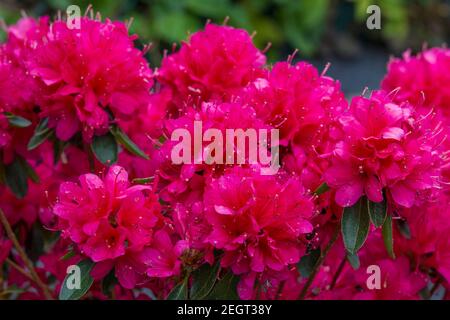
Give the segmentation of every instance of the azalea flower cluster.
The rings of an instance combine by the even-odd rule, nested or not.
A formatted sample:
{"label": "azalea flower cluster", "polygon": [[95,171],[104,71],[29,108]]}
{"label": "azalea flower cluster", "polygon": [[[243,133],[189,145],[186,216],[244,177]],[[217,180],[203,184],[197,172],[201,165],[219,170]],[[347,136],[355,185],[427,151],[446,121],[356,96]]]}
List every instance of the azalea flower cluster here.
{"label": "azalea flower cluster", "polygon": [[[253,46],[252,37],[244,30],[210,23],[164,57],[160,67],[150,66],[145,58],[149,47],[139,48],[136,35],[130,35],[127,24],[97,17],[81,17],[80,28],[71,28],[62,20],[24,18],[7,28],[7,41],[0,46],[0,213],[4,218],[0,227],[0,294],[15,286],[15,299],[66,298],[65,282],[67,266],[78,264],[92,281],[84,281],[84,297],[94,299],[238,298],[252,299],[450,299],[450,206],[449,134],[450,130],[450,50],[436,47],[413,56],[410,52],[390,62],[386,76],[378,89],[347,100],[338,81],[331,78],[305,61],[293,62],[295,57],[267,66],[265,52]],[[261,175],[259,164],[174,163],[170,155],[176,143],[169,138],[178,127],[194,132],[194,121],[203,121],[203,133],[208,129],[279,129],[280,168],[275,175]],[[369,286],[368,266],[381,269],[380,287]],[[36,236],[45,244],[36,249]],[[202,144],[200,152],[208,151],[208,144]],[[15,239],[25,251],[14,247]]]}

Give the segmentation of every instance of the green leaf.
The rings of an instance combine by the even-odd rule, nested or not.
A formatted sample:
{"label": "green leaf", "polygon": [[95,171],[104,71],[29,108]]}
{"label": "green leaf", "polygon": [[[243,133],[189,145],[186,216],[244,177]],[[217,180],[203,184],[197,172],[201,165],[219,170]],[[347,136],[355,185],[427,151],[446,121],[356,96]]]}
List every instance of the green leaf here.
{"label": "green leaf", "polygon": [[110,131],[116,139],[118,143],[119,143],[127,150],[131,153],[137,156],[139,156],[143,158],[148,160],[149,158],[145,152],[140,149],[119,127],[115,126],[114,126],[112,127],[111,127]]}
{"label": "green leaf", "polygon": [[219,279],[209,295],[204,299],[211,300],[238,300],[239,298],[237,292],[237,285],[239,281],[239,277],[235,276],[232,272],[228,272],[220,279]]}
{"label": "green leaf", "polygon": [[437,288],[437,289],[433,290],[435,291],[433,292],[430,291],[431,297],[430,295],[429,300],[444,300],[444,299],[446,295],[447,289],[441,284],[439,284]]}
{"label": "green leaf", "polygon": [[102,293],[107,296],[110,297],[111,297],[111,293],[115,285],[118,281],[115,275],[115,272],[114,267],[106,276],[102,281],[101,283]]}
{"label": "green leaf", "polygon": [[200,300],[205,298],[211,292],[217,281],[219,273],[220,267],[220,263],[218,262],[212,266],[205,264],[193,273],[193,281],[192,286],[190,289],[190,298],[196,300]]}
{"label": "green leaf", "polygon": [[347,259],[350,264],[354,270],[355,270],[359,269],[360,265],[360,261],[358,255],[347,252]]}
{"label": "green leaf", "polygon": [[382,226],[386,219],[387,213],[387,203],[385,198],[380,202],[373,202],[369,200],[368,201],[368,207],[369,211],[370,219],[374,225],[378,228]]}
{"label": "green leaf", "polygon": [[46,118],[41,119],[36,128],[36,131],[42,131],[47,128],[49,120],[47,116]]}
{"label": "green leaf", "polygon": [[446,289],[443,285],[438,282],[435,282],[429,281],[425,287],[420,291],[419,292],[420,297],[424,300],[442,300],[445,298],[446,294]]}
{"label": "green leaf", "polygon": [[187,300],[188,298],[188,287],[189,277],[187,274],[183,280],[183,281],[176,285],[169,294],[166,299],[169,300]]}
{"label": "green leaf", "polygon": [[30,164],[24,159],[20,157],[19,159],[20,163],[25,171],[27,175],[32,181],[36,183],[40,183],[40,179],[38,175]]}
{"label": "green leaf", "polygon": [[38,133],[35,132],[35,133],[31,138],[27,146],[28,150],[32,150],[36,148],[43,143],[51,136],[53,132],[48,128]]}
{"label": "green leaf", "polygon": [[325,183],[321,184],[314,192],[315,193],[313,194],[320,195],[326,192],[330,189],[328,185]]}
{"label": "green leaf", "polygon": [[345,247],[350,253],[355,254],[361,248],[365,241],[368,235],[369,231],[370,221],[367,204],[367,200],[365,197],[361,197],[357,203],[351,207],[345,208],[342,218],[341,230]]}
{"label": "green leaf", "polygon": [[26,170],[23,166],[19,157],[16,157],[12,163],[5,166],[5,180],[6,184],[10,189],[16,196],[18,198],[23,198],[27,193],[28,189],[28,185],[27,181],[28,177]]}
{"label": "green leaf", "polygon": [[32,150],[36,148],[43,143],[52,135],[53,131],[49,128],[47,127],[48,123],[48,118],[43,118],[37,126],[32,137],[31,138],[27,146],[28,150]]}
{"label": "green leaf", "polygon": [[411,233],[409,225],[406,220],[400,219],[398,219],[394,221],[396,221],[397,227],[400,233],[405,238],[409,240],[410,238],[411,240]]}
{"label": "green leaf", "polygon": [[55,139],[55,141],[53,143],[53,161],[55,165],[56,165],[61,158],[63,152],[66,144],[65,142],[57,139]]}
{"label": "green leaf", "polygon": [[298,269],[302,277],[307,278],[308,278],[314,269],[317,262],[320,257],[321,253],[320,247],[316,249],[311,251],[310,254],[303,256],[297,266]]}
{"label": "green leaf", "polygon": [[87,259],[80,261],[77,265],[80,269],[80,289],[69,289],[67,285],[67,281],[71,280],[74,274],[68,274],[64,280],[59,295],[59,300],[77,300],[84,296],[91,286],[94,280],[91,276],[90,272],[94,264],[91,260]]}
{"label": "green leaf", "polygon": [[108,166],[113,164],[117,161],[118,153],[118,146],[116,141],[114,137],[110,132],[102,136],[95,136],[92,141],[91,148],[97,159],[102,163]]}
{"label": "green leaf", "polygon": [[132,181],[132,183],[137,184],[146,184],[151,182],[154,181],[154,177],[152,176],[153,177],[138,178],[134,178]]}
{"label": "green leaf", "polygon": [[393,247],[393,239],[392,220],[392,216],[388,215],[383,225],[382,230],[382,234],[384,243],[387,251],[389,255],[392,259],[395,259],[395,255]]}
{"label": "green leaf", "polygon": [[67,252],[67,253],[62,256],[59,260],[63,261],[68,260],[73,257],[75,256],[75,250],[74,252],[73,248],[70,248]]}
{"label": "green leaf", "polygon": [[10,113],[5,113],[6,116],[10,125],[16,127],[20,128],[24,128],[28,127],[33,123],[27,119],[20,116],[15,115]]}
{"label": "green leaf", "polygon": [[152,290],[148,288],[142,288],[141,292],[146,295],[152,300],[158,300],[158,299]]}

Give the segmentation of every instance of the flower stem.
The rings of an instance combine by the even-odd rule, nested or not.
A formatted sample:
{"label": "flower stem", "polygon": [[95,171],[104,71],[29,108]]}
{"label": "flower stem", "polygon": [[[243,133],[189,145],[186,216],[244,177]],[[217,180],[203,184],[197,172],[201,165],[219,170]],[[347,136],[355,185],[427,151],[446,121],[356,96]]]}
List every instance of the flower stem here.
{"label": "flower stem", "polygon": [[332,290],[335,286],[339,277],[342,272],[345,265],[347,259],[345,254],[336,272],[333,277],[330,287],[330,290]]}
{"label": "flower stem", "polygon": [[300,300],[304,300],[308,291],[308,290],[312,284],[318,272],[320,267],[323,263],[328,253],[329,252],[336,241],[338,239],[340,231],[340,223],[337,223],[336,228],[330,240],[323,251],[322,251],[320,256],[316,263],[315,264],[313,270],[308,278],[308,279],[302,290],[299,295],[298,299]]}
{"label": "flower stem", "polygon": [[33,281],[34,281],[34,278],[23,268],[12,260],[8,258],[4,261],[19,272],[26,277]]}
{"label": "flower stem", "polygon": [[29,272],[29,277],[33,279],[35,283],[39,286],[43,293],[47,300],[54,300],[47,286],[43,282],[38,275],[35,269],[31,260],[29,259],[24,250],[21,246],[10,225],[2,209],[0,209],[0,220],[3,225],[5,230],[8,237],[12,242],[19,255],[25,264]]}

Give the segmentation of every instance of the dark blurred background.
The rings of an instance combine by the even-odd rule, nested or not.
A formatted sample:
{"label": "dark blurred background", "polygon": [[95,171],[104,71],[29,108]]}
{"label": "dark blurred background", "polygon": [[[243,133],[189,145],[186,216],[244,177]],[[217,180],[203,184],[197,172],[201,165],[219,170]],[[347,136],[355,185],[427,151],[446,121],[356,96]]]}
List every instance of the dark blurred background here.
{"label": "dark blurred background", "polygon": [[[386,64],[390,55],[397,55],[409,48],[416,52],[424,46],[442,46],[450,41],[450,0],[357,0],[353,1],[339,0],[140,0],[118,1],[96,0],[69,0],[23,1],[1,0],[0,7],[0,16],[8,23],[14,23],[21,15],[21,10],[32,16],[49,15],[54,16],[59,9],[64,13],[67,7],[72,4],[79,5],[83,13],[89,3],[105,17],[124,20],[134,17],[131,31],[138,34],[142,43],[152,42],[154,47],[148,55],[153,66],[158,66],[164,49],[171,48],[173,43],[187,38],[188,34],[202,28],[208,19],[216,23],[222,23],[226,17],[230,18],[228,25],[247,29],[251,33],[256,30],[255,43],[262,50],[270,41],[273,45],[267,53],[270,63],[285,59],[296,47],[299,51],[295,59],[309,60],[321,70],[328,62],[332,62],[328,74],[340,80],[347,95],[359,94],[366,85],[372,90],[377,87],[386,70]],[[369,30],[366,26],[366,20],[371,15],[366,12],[368,5],[378,5],[381,10],[381,30]],[[4,32],[0,36],[4,40]]]}

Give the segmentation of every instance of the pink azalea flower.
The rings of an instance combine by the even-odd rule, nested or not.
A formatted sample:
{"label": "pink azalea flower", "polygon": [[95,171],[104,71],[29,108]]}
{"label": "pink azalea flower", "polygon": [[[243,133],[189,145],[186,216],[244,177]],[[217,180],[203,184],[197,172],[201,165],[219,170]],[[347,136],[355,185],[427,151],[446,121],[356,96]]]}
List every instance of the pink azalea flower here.
{"label": "pink azalea flower", "polygon": [[77,244],[82,254],[86,255],[95,262],[103,262],[103,271],[116,265],[116,274],[126,288],[132,287],[133,280],[138,278],[140,266],[136,254],[152,243],[154,230],[161,222],[160,208],[157,197],[150,191],[151,187],[142,185],[130,186],[127,172],[121,167],[112,165],[104,179],[92,174],[87,174],[80,176],[79,183],[67,182],[61,184],[58,201],[54,207],[54,212],[60,219],[60,228],[64,236],[68,237]]}
{"label": "pink azalea flower", "polygon": [[[32,108],[33,100],[32,91],[33,93],[33,81],[32,77],[28,75],[28,71],[19,64],[19,60],[12,54],[9,52],[10,48],[3,44],[0,48],[0,113],[9,112],[22,114]],[[29,90],[24,90],[25,86]]]}
{"label": "pink azalea flower", "polygon": [[282,144],[286,145],[291,141],[296,145],[311,147],[311,142],[320,143],[319,139],[322,134],[328,132],[330,126],[348,105],[340,88],[339,82],[319,74],[316,68],[305,62],[300,62],[294,65],[287,62],[278,62],[273,66],[272,70],[248,85],[242,94],[244,102],[256,110],[258,116],[271,126],[280,129],[280,139]]}
{"label": "pink azalea flower", "polygon": [[335,201],[341,206],[345,207],[352,206],[362,195],[366,195],[371,201],[379,202],[383,199],[382,192],[383,188],[387,189],[394,203],[399,206],[410,207],[422,200],[420,196],[429,192],[437,192],[440,187],[441,168],[443,164],[443,154],[435,149],[444,140],[440,123],[436,124],[434,119],[413,114],[409,104],[398,105],[392,102],[387,94],[381,91],[375,91],[370,98],[357,97],[352,100],[349,113],[341,116],[340,121],[344,134],[343,140],[337,143],[331,159],[332,165],[324,174],[324,178],[328,185],[336,189]]}
{"label": "pink azalea flower", "polygon": [[93,134],[97,132],[101,133],[107,130],[109,122],[107,109],[111,111],[114,118],[121,119],[131,118],[132,113],[147,108],[152,84],[151,71],[143,57],[143,53],[134,47],[135,36],[130,36],[124,23],[107,21],[103,22],[82,17],[80,29],[69,29],[64,21],[57,21],[53,23],[43,42],[33,50],[30,65],[30,73],[40,81],[41,91],[37,98],[37,102],[41,109],[40,118],[49,117],[49,126],[55,128],[57,137],[62,140],[69,140],[77,131],[82,131],[85,139],[89,141]]}
{"label": "pink azalea flower", "polygon": [[334,145],[341,135],[338,124],[338,117],[348,107],[339,82],[319,73],[317,69],[309,63],[301,62],[293,65],[287,62],[277,62],[270,71],[260,78],[249,84],[241,93],[240,98],[243,102],[256,110],[257,116],[265,121],[269,125],[280,130],[280,144],[289,148],[283,154],[282,161],[286,170],[298,174],[307,188],[313,190],[323,183],[322,174],[328,166],[328,161],[322,157],[331,152]]}
{"label": "pink azalea flower", "polygon": [[141,258],[147,268],[145,273],[150,277],[159,277],[163,278],[178,275],[180,272],[181,263],[180,258],[184,251],[188,249],[187,241],[178,241],[174,246],[168,232],[161,230],[155,233],[153,242],[151,246],[144,249],[141,255]]}
{"label": "pink azalea flower", "polygon": [[248,170],[238,168],[228,171],[224,176],[211,182],[205,193],[204,199],[207,218],[212,227],[212,231],[206,240],[218,249],[222,249],[225,253],[220,264],[225,267],[231,267],[234,273],[239,274],[251,271],[262,272],[267,269],[280,270],[290,264],[297,263],[304,248],[301,243],[301,236],[312,231],[312,226],[309,221],[312,216],[313,205],[310,199],[304,196],[303,187],[297,179],[288,177],[283,183],[274,176],[261,176]]}
{"label": "pink azalea flower", "polygon": [[394,97],[396,102],[408,101],[415,105],[425,107],[423,112],[427,113],[432,108],[442,112],[448,119],[450,116],[450,80],[450,76],[448,72],[450,68],[450,50],[446,48],[433,48],[420,53],[416,56],[412,56],[410,50],[404,53],[402,59],[398,58],[391,60],[388,66],[388,72],[382,83],[382,88],[387,91],[398,90]]}
{"label": "pink azalea flower", "polygon": [[[14,115],[23,117],[30,121],[36,120],[36,116],[32,112],[34,98],[35,82],[29,74],[28,70],[24,67],[20,56],[16,56],[15,52],[16,48],[10,43],[0,45],[0,141],[1,161],[5,163],[10,163],[14,158],[15,154],[19,154],[25,157],[29,156],[26,147],[33,130],[31,126],[27,128],[16,128],[10,125],[5,113],[10,113]],[[27,90],[22,89],[27,87]]]}
{"label": "pink azalea flower", "polygon": [[265,63],[265,56],[253,45],[251,37],[245,30],[211,24],[207,24],[204,31],[195,32],[190,38],[188,43],[183,43],[179,51],[169,55],[163,59],[161,68],[159,71],[158,80],[173,91],[172,101],[175,106],[171,109],[184,108],[186,102],[199,104],[203,101],[214,100],[227,100],[239,90],[262,74],[262,67]]}

